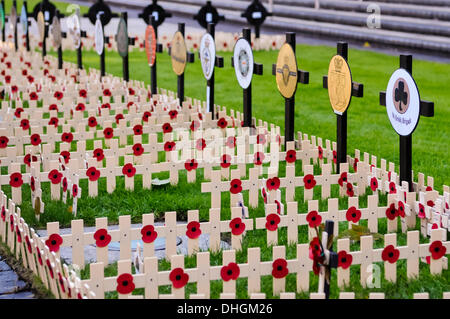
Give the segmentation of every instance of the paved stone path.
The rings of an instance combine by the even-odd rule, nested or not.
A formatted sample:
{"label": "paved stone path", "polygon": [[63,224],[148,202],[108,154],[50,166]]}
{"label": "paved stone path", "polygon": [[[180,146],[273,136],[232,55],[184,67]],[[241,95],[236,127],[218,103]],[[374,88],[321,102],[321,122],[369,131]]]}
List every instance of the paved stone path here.
{"label": "paved stone path", "polygon": [[2,256],[0,256],[0,299],[34,299],[35,297],[29,288],[28,284],[20,279],[16,273],[10,268],[8,264],[4,261]]}

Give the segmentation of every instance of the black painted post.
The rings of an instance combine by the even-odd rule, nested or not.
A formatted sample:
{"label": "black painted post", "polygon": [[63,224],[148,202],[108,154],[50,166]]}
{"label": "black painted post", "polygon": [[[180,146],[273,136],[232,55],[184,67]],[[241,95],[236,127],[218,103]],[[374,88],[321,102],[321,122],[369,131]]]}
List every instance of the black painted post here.
{"label": "black painted post", "polygon": [[[295,93],[291,98],[285,99],[285,142],[294,140],[294,131],[295,109]],[[286,34],[286,41],[289,45],[290,43],[295,55],[296,51],[296,36],[294,32],[290,32]]]}
{"label": "black painted post", "polygon": [[82,38],[84,38],[87,36],[85,31],[82,31],[81,28],[81,20],[80,23],[80,44],[78,48],[77,49],[77,59],[78,69],[83,69],[82,60]]}
{"label": "black painted post", "polygon": [[[177,90],[180,106],[182,106],[182,104],[184,101],[184,71],[182,74],[178,76],[177,81]],[[184,39],[185,33],[185,24],[183,23],[178,23],[178,31],[180,31]]]}
{"label": "black painted post", "polygon": [[102,53],[100,56],[100,63],[101,77],[102,79],[105,75],[105,48],[104,44],[107,40],[109,43],[109,37],[106,37],[104,34],[104,27],[102,22],[102,27],[103,43],[103,48]]}
{"label": "black painted post", "polygon": [[[153,65],[149,68],[151,68],[151,94],[157,94],[157,57],[155,53],[155,57]],[[157,31],[156,20],[154,16],[152,14],[151,19],[151,24],[155,32],[155,37],[157,42]],[[162,46],[157,43],[156,46],[156,50],[157,52],[162,51]]]}
{"label": "black painted post", "polygon": [[[15,27],[14,28],[14,39],[15,51],[19,50],[18,49],[18,44],[17,27],[17,20],[12,22],[13,23]],[[17,18],[17,1],[15,0],[13,0],[13,6],[15,7],[16,11],[16,20]]]}
{"label": "black painted post", "polygon": [[[25,36],[26,42],[26,49],[29,53],[30,50],[29,35],[29,28],[30,24],[28,20],[27,23],[27,31]],[[24,1],[23,4],[24,8],[27,13],[27,17],[28,15],[27,1]]]}
{"label": "black painted post", "polygon": [[[58,69],[62,69],[63,63],[63,55],[62,44],[62,40],[61,43],[59,47],[57,48],[58,58]],[[61,14],[60,14],[59,10],[56,10],[55,12],[55,16],[59,19],[61,18]],[[66,36],[63,35],[63,32],[61,32],[61,36],[62,38]]]}
{"label": "black painted post", "polygon": [[[3,23],[2,30],[1,29],[2,35],[2,41],[4,42],[6,41],[5,26],[7,24]],[[3,0],[1,0],[2,7],[4,12],[5,17],[6,16],[5,1]],[[5,21],[6,23],[6,18]]]}
{"label": "black painted post", "polygon": [[[212,119],[216,118],[215,117],[214,93],[215,79],[215,71],[214,68],[211,77],[207,82],[207,92],[209,91],[209,97],[207,93],[207,104],[208,109],[207,111],[212,113]],[[207,32],[211,35],[214,40],[215,38],[215,27],[213,23],[208,23],[207,28]]]}
{"label": "black painted post", "polygon": [[[129,64],[128,53],[127,55],[123,57],[123,77],[126,82],[130,81],[129,80]],[[122,16],[127,26],[127,12],[122,12]],[[128,35],[127,33],[127,40],[129,40]],[[128,33],[128,28],[127,31]]]}

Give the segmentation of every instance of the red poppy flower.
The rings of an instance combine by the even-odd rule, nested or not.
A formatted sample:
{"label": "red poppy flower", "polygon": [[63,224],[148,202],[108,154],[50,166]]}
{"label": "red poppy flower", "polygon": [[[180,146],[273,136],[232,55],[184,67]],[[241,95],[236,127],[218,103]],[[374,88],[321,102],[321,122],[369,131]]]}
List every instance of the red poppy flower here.
{"label": "red poppy flower", "polygon": [[197,130],[200,126],[200,122],[196,120],[193,120],[190,125],[190,130],[193,131]]}
{"label": "red poppy flower", "polygon": [[4,206],[2,206],[1,215],[1,219],[2,217],[3,222],[5,222],[6,216],[6,210]]}
{"label": "red poppy flower", "polygon": [[386,261],[392,264],[396,262],[399,259],[400,251],[397,249],[392,245],[389,245],[385,247],[382,253],[382,260],[385,261]]}
{"label": "red poppy flower", "polygon": [[187,171],[191,171],[197,169],[198,165],[197,161],[194,159],[188,159],[185,163],[185,168]]}
{"label": "red poppy flower", "polygon": [[372,177],[371,179],[370,186],[372,190],[372,191],[376,191],[378,188],[378,181],[376,177]]}
{"label": "red poppy flower", "polygon": [[389,220],[393,220],[398,216],[398,212],[396,208],[394,203],[392,203],[386,210],[386,215]]}
{"label": "red poppy flower", "polygon": [[226,146],[227,146],[234,149],[236,145],[236,137],[234,136],[229,136],[227,137]]}
{"label": "red poppy flower", "polygon": [[10,226],[11,232],[14,231],[14,226],[13,228],[14,224],[14,217],[11,213],[10,218]]}
{"label": "red poppy flower", "polygon": [[36,92],[31,92],[29,95],[29,99],[32,100],[37,100],[38,98],[38,94],[37,96]]}
{"label": "red poppy flower", "polygon": [[56,77],[52,75],[49,75],[49,77],[53,83],[54,82],[56,81]]}
{"label": "red poppy flower", "polygon": [[11,80],[11,76],[10,75],[6,75],[5,78],[5,80],[6,84],[10,84]]}
{"label": "red poppy flower", "polygon": [[206,143],[205,139],[201,138],[196,141],[196,149],[200,151],[201,151],[206,147]]}
{"label": "red poppy flower", "polygon": [[68,187],[68,184],[67,179],[65,176],[62,181],[63,191],[64,192],[66,192]]}
{"label": "red poppy flower", "polygon": [[285,159],[287,163],[294,163],[296,160],[296,151],[294,150],[291,150],[287,151]]}
{"label": "red poppy flower", "polygon": [[257,144],[262,144],[263,146],[266,142],[266,138],[264,134],[258,134],[257,137]]}
{"label": "red poppy flower", "polygon": [[74,198],[78,196],[78,185],[74,184],[73,183],[72,190],[72,197],[74,197]]}
{"label": "red poppy flower", "polygon": [[66,290],[65,289],[63,278],[61,274],[62,273],[58,273],[58,280],[62,291],[64,294]]}
{"label": "red poppy flower", "polygon": [[20,231],[18,225],[16,225],[16,232],[17,238],[17,242],[20,243],[22,242],[22,239]]}
{"label": "red poppy flower", "polygon": [[148,226],[144,226],[141,230],[142,240],[144,243],[151,243],[155,241],[157,237],[157,233],[154,229],[154,226],[152,225],[146,225]]}
{"label": "red poppy flower", "polygon": [[5,136],[1,136],[0,139],[0,148],[2,149],[7,147],[9,140],[9,138]]}
{"label": "red poppy flower", "polygon": [[313,175],[311,174],[307,174],[309,175],[305,175],[303,179],[305,189],[313,189],[316,184],[316,180],[315,180]]}
{"label": "red poppy flower", "polygon": [[337,153],[334,149],[332,153],[333,155],[333,163],[335,163],[336,165],[337,161]]}
{"label": "red poppy flower", "polygon": [[26,234],[25,239],[25,240],[28,252],[31,253],[32,253],[32,248],[31,243],[28,236]]}
{"label": "red poppy flower", "polygon": [[10,180],[9,184],[13,187],[21,187],[23,183],[22,176],[22,174],[18,172],[17,172],[10,174]]}
{"label": "red poppy flower", "polygon": [[323,159],[323,150],[321,146],[318,146],[318,157],[319,159]]}
{"label": "red poppy flower", "polygon": [[262,165],[263,161],[265,157],[264,153],[262,152],[256,152],[254,155],[254,161],[253,161],[255,165]]}
{"label": "red poppy flower", "polygon": [[171,125],[169,124],[171,123],[164,123],[162,127],[163,133],[169,133],[173,131],[173,129]]}
{"label": "red poppy flower", "polygon": [[78,103],[76,107],[75,108],[76,111],[85,111],[85,104],[83,103]]}
{"label": "red poppy flower", "polygon": [[354,196],[354,192],[353,185],[351,183],[347,183],[347,188],[346,192],[349,197],[353,197]]}
{"label": "red poppy flower", "polygon": [[418,206],[419,208],[418,217],[422,219],[426,218],[425,212],[425,208],[423,204],[419,203]]}
{"label": "red poppy flower", "polygon": [[14,114],[15,116],[15,117],[19,118],[21,117],[21,113],[25,110],[24,109],[19,107],[19,108],[16,109]]}
{"label": "red poppy flower", "polygon": [[48,247],[51,253],[52,252],[58,252],[61,244],[63,243],[63,241],[62,237],[58,234],[54,233],[56,234],[51,234],[49,237],[45,242],[45,243]]}
{"label": "red poppy flower", "polygon": [[103,130],[103,132],[105,139],[109,139],[113,138],[114,134],[113,129],[109,127]]}
{"label": "red poppy flower", "polygon": [[143,133],[143,129],[142,125],[138,124],[134,126],[133,129],[135,135],[142,135]]}
{"label": "red poppy flower", "polygon": [[389,194],[395,194],[396,192],[396,186],[394,182],[390,182],[389,185]]}
{"label": "red poppy flower", "polygon": [[277,230],[280,219],[279,215],[273,213],[266,216],[266,222],[265,226],[267,230],[272,231],[273,231]]}
{"label": "red poppy flower", "polygon": [[63,133],[61,137],[62,142],[64,142],[71,143],[73,140],[73,134],[71,132],[70,132]]}
{"label": "red poppy flower", "polygon": [[174,268],[169,275],[169,278],[172,282],[173,287],[178,289],[184,287],[187,283],[189,279],[189,275],[185,273],[183,269],[181,268]]}
{"label": "red poppy flower", "polygon": [[224,281],[235,280],[239,277],[240,271],[239,265],[233,262],[231,262],[227,265],[224,265],[221,269],[221,277]]}
{"label": "red poppy flower", "polygon": [[130,178],[134,176],[136,172],[136,168],[130,163],[128,163],[123,166],[122,171],[123,174]]}
{"label": "red poppy flower", "polygon": [[116,281],[117,283],[116,291],[121,294],[128,294],[132,293],[135,288],[135,285],[133,281],[133,276],[130,274],[126,273],[119,275]]}
{"label": "red poppy flower", "polygon": [[266,186],[269,191],[274,190],[278,190],[280,186],[280,179],[277,177],[272,177],[274,178],[269,178],[266,182]]}
{"label": "red poppy flower", "polygon": [[20,123],[20,127],[21,126],[23,130],[28,130],[30,128],[29,121],[28,119],[22,119]]}
{"label": "red poppy flower", "polygon": [[322,255],[322,251],[321,244],[318,237],[314,237],[310,243],[309,252],[309,257],[310,259],[314,259],[314,257],[318,257],[318,256]]}
{"label": "red poppy flower", "polygon": [[143,154],[144,150],[144,149],[141,143],[137,143],[133,145],[132,150],[133,148],[133,153],[135,156],[139,156]]}
{"label": "red poppy flower", "polygon": [[428,200],[427,202],[427,206],[434,207],[435,204],[434,203],[432,200]]}
{"label": "red poppy flower", "polygon": [[83,98],[86,98],[87,96],[87,91],[85,89],[81,89],[79,92],[79,96]]}
{"label": "red poppy flower", "polygon": [[352,255],[347,253],[347,252],[343,250],[338,252],[338,267],[341,267],[342,269],[346,269],[350,267],[352,263]]}
{"label": "red poppy flower", "polygon": [[103,149],[99,148],[98,148],[93,151],[93,155],[97,160],[98,161],[102,161],[104,158],[104,154]]}
{"label": "red poppy flower", "polygon": [[176,119],[178,114],[177,110],[172,110],[168,112],[169,115],[171,120]]}
{"label": "red poppy flower", "polygon": [[122,119],[124,119],[124,115],[120,113],[116,115],[115,118],[116,124],[119,124],[119,121]]}
{"label": "red poppy flower", "polygon": [[51,104],[49,107],[49,111],[55,110],[58,111],[58,108],[56,104]]}
{"label": "red poppy flower", "polygon": [[40,251],[40,249],[36,249],[38,260],[39,263],[42,267],[43,263],[42,258]]}
{"label": "red poppy flower", "polygon": [[103,95],[106,96],[111,96],[111,91],[108,89],[104,89],[103,91]]}
{"label": "red poppy flower", "polygon": [[63,97],[63,93],[59,91],[57,91],[54,93],[54,97],[58,100],[61,100]]}
{"label": "red poppy flower", "polygon": [[52,184],[59,184],[62,178],[62,175],[58,170],[54,169],[49,172],[48,177],[50,180]]}
{"label": "red poppy flower", "polygon": [[32,192],[36,191],[35,190],[35,180],[33,176],[31,176],[30,181],[30,187]]}
{"label": "red poppy flower", "polygon": [[48,268],[49,274],[50,272],[50,276],[53,280],[54,276],[53,268],[49,259],[46,259],[46,264]]}
{"label": "red poppy flower", "polygon": [[322,221],[322,218],[317,211],[312,211],[308,213],[306,219],[308,221],[309,225],[310,228],[316,227],[320,225]]}
{"label": "red poppy flower", "polygon": [[191,222],[187,224],[187,227],[186,236],[191,239],[195,239],[199,237],[200,236],[202,232],[200,228],[200,223],[196,221],[191,221]]}
{"label": "red poppy flower", "polygon": [[242,183],[240,179],[233,179],[230,183],[230,192],[233,194],[237,194],[241,192],[242,190]]}
{"label": "red poppy flower", "polygon": [[225,118],[220,118],[217,123],[218,127],[222,128],[223,129],[227,127],[227,120],[226,122]]}
{"label": "red poppy flower", "polygon": [[17,93],[18,91],[18,87],[16,85],[12,85],[14,86],[11,86],[11,90],[13,94]]}
{"label": "red poppy flower", "polygon": [[245,230],[245,223],[243,223],[241,218],[237,217],[230,221],[229,226],[233,235],[241,235]]}
{"label": "red poppy flower", "polygon": [[175,150],[176,145],[175,142],[171,141],[167,141],[164,145],[164,149],[166,152]]}
{"label": "red poppy flower", "polygon": [[54,125],[54,127],[58,127],[58,121],[59,121],[57,117],[53,117],[49,120],[48,125]]}
{"label": "red poppy flower", "polygon": [[405,217],[405,207],[403,202],[402,201],[398,201],[398,215],[403,218]]}
{"label": "red poppy flower", "polygon": [[101,109],[106,108],[111,109],[111,107],[110,103],[105,103],[101,105]]}
{"label": "red poppy flower", "polygon": [[357,209],[355,209],[357,208],[353,206],[349,208],[346,213],[346,217],[347,221],[351,222],[356,223],[360,220],[361,216],[361,211]]}
{"label": "red poppy flower", "polygon": [[97,181],[99,179],[100,175],[100,171],[98,170],[94,167],[89,167],[86,172],[86,176],[88,177],[90,181]]}
{"label": "red poppy flower", "polygon": [[429,248],[430,254],[431,252],[431,257],[435,260],[437,260],[444,256],[446,253],[446,247],[444,246],[443,245],[441,241],[437,240],[432,242]]}
{"label": "red poppy flower", "polygon": [[144,112],[142,119],[144,122],[148,122],[149,117],[151,117],[151,113],[149,111],[145,111],[147,112]]}
{"label": "red poppy flower", "polygon": [[31,144],[34,146],[36,146],[40,144],[41,142],[40,135],[36,133],[36,134],[31,135],[30,140],[31,140]]}
{"label": "red poppy flower", "polygon": [[135,93],[134,89],[130,88],[128,88],[128,91],[129,95],[134,95]]}
{"label": "red poppy flower", "polygon": [[97,121],[95,116],[91,116],[90,118],[89,116],[88,123],[89,127],[96,127],[97,125]]}
{"label": "red poppy flower", "polygon": [[289,272],[288,268],[287,267],[287,262],[285,259],[281,258],[280,258],[273,261],[272,268],[272,275],[273,277],[278,279],[286,277]]}
{"label": "red poppy flower", "polygon": [[349,181],[347,179],[347,172],[343,172],[340,174],[340,178],[338,180],[338,184],[342,187],[344,182],[345,182]]}
{"label": "red poppy flower", "polygon": [[357,172],[357,163],[360,161],[358,160],[360,159],[356,158],[355,157],[353,167],[355,172]]}
{"label": "red poppy flower", "polygon": [[111,235],[109,235],[107,229],[105,229],[101,228],[103,229],[98,229],[94,234],[94,238],[96,241],[96,246],[101,248],[102,247],[106,247],[111,241]]}

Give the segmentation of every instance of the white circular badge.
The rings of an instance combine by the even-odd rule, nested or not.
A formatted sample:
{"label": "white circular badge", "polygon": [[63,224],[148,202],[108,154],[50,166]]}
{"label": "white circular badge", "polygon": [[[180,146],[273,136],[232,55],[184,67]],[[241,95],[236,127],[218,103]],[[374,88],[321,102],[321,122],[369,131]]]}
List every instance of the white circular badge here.
{"label": "white circular badge", "polygon": [[68,17],[66,21],[69,32],[73,40],[74,45],[75,49],[79,48],[81,44],[81,31],[80,20],[78,14],[78,10],[77,13],[72,15]]}
{"label": "white circular badge", "polygon": [[395,131],[402,136],[409,136],[415,129],[419,120],[420,114],[420,95],[416,83],[410,74],[405,69],[400,68],[393,73],[388,83],[386,91],[386,108],[389,119]]}
{"label": "white circular badge", "polygon": [[213,38],[208,32],[202,36],[200,44],[200,60],[204,76],[208,81],[212,76],[214,71],[216,50],[215,49],[215,43]]}
{"label": "white circular badge", "polygon": [[103,53],[104,47],[104,40],[103,27],[100,18],[97,18],[95,26],[95,48],[98,55],[100,55]]}
{"label": "white circular badge", "polygon": [[234,67],[236,76],[239,84],[243,89],[247,89],[252,81],[254,62],[252,50],[250,43],[244,38],[237,39],[234,49]]}

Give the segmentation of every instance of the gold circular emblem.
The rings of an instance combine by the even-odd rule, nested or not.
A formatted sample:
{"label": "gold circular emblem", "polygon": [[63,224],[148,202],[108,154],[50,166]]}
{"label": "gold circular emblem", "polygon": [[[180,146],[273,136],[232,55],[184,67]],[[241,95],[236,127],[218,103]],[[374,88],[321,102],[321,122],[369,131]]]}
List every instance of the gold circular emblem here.
{"label": "gold circular emblem", "polygon": [[187,60],[187,48],[184,39],[184,37],[181,32],[177,31],[174,35],[171,44],[171,58],[173,71],[178,75],[180,75],[184,73],[185,68]]}
{"label": "gold circular emblem", "polygon": [[45,23],[44,16],[41,10],[38,14],[37,18],[37,22],[39,31],[40,40],[43,41],[45,34]]}
{"label": "gold circular emblem", "polygon": [[280,49],[277,60],[276,67],[276,80],[278,89],[281,94],[286,98],[291,98],[295,93],[297,86],[298,77],[297,68],[297,63],[296,59],[295,54],[290,44],[284,43]]}
{"label": "gold circular emblem", "polygon": [[339,55],[335,55],[331,60],[329,65],[328,76],[328,89],[329,99],[332,107],[335,113],[340,114],[344,113],[348,107],[350,103],[351,99],[352,87],[352,79],[351,72],[349,66],[347,62],[343,57]]}

